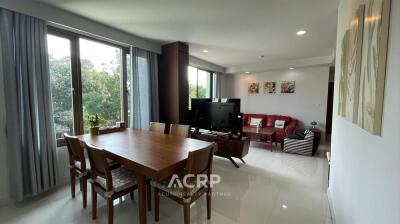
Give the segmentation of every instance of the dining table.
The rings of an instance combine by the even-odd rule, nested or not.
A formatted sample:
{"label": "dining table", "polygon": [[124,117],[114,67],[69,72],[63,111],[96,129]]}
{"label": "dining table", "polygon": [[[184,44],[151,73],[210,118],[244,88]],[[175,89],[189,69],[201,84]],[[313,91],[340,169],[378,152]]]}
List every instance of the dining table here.
{"label": "dining table", "polygon": [[185,167],[189,152],[201,149],[210,146],[212,143],[189,138],[180,137],[161,133],[129,128],[120,131],[106,134],[97,135],[87,134],[77,136],[80,141],[103,149],[109,152],[110,159],[122,165],[136,174],[138,183],[138,196],[139,218],[139,223],[144,224],[147,222],[146,207],[146,179],[150,178],[156,181],[160,181],[172,175]]}

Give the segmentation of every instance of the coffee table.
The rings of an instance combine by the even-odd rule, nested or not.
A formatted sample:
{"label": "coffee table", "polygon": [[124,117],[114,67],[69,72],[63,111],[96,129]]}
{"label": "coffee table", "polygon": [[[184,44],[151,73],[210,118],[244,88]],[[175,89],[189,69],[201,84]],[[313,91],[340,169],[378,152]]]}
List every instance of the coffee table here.
{"label": "coffee table", "polygon": [[272,152],[273,148],[273,142],[275,141],[276,137],[276,131],[274,130],[263,128],[259,129],[258,133],[256,127],[243,127],[243,133],[247,134],[252,140],[256,140],[265,141]]}

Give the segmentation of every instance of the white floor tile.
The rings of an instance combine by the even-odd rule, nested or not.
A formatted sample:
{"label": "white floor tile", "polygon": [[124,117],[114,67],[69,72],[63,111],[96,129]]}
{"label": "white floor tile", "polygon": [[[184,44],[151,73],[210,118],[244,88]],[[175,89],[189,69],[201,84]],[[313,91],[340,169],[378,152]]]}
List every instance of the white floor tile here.
{"label": "white floor tile", "polygon": [[[208,222],[206,218],[206,202],[205,197],[198,200],[191,208],[191,223],[209,223],[226,224],[237,223],[250,224],[254,223],[277,224],[332,224],[330,215],[326,192],[327,179],[327,162],[323,150],[329,147],[321,146],[320,156],[313,157],[285,154],[278,149],[271,152],[261,143],[252,143],[248,156],[244,157],[246,161],[238,170],[227,159],[215,157],[213,165],[214,172],[221,175],[221,183],[215,186],[213,190],[215,195],[212,200],[212,218]],[[96,221],[91,220],[91,196],[88,192],[88,209],[82,209],[81,194],[77,193],[75,200],[70,197],[70,189],[68,185],[59,188],[38,198],[6,207],[0,208],[0,220],[4,223],[19,223],[23,224],[50,223],[60,224],[65,223],[106,223],[107,217],[105,201],[99,198],[98,217]],[[114,223],[138,223],[137,202],[127,199],[122,201],[116,201]],[[169,199],[162,198],[160,208],[160,223],[183,223],[183,214],[181,206]],[[153,213],[148,214],[148,223],[154,223]]]}

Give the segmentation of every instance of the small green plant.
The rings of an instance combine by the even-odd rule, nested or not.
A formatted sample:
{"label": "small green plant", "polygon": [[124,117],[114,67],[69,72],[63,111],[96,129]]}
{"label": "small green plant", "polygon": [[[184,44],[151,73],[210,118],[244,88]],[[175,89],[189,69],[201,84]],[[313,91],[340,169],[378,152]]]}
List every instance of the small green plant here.
{"label": "small green plant", "polygon": [[104,123],[104,119],[98,116],[98,114],[94,115],[90,115],[88,116],[88,120],[90,124],[91,128],[99,127],[100,124]]}

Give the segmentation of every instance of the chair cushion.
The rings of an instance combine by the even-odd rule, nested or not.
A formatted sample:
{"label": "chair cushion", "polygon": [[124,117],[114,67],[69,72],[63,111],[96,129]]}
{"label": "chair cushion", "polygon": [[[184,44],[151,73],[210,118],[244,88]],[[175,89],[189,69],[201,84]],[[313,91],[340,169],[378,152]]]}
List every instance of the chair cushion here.
{"label": "chair cushion", "polygon": [[[109,159],[107,159],[107,161],[110,167],[115,167],[119,165],[119,164]],[[91,168],[89,159],[87,159],[85,160],[86,164],[86,169],[90,171]],[[83,169],[81,167],[81,163],[79,161],[75,161],[75,167],[79,169]]]}
{"label": "chair cushion", "polygon": [[[79,169],[82,169],[81,164],[81,162],[79,161],[75,161],[75,167]],[[89,159],[86,159],[85,161],[86,165],[86,169],[89,170],[90,170],[90,164]]]}
{"label": "chair cushion", "polygon": [[[119,168],[111,170],[113,190],[115,192],[119,192],[128,188],[132,187],[137,184],[137,182],[136,175],[132,172],[122,167]],[[105,189],[107,189],[106,179],[103,178],[98,176],[96,180],[95,181]],[[106,192],[111,194],[114,192]]]}
{"label": "chair cushion", "polygon": [[[193,180],[190,184],[194,186],[193,188],[189,188],[189,191],[187,195],[185,195],[184,188],[179,184],[176,183],[179,182],[175,180],[173,186],[170,187],[169,184],[170,183],[173,176],[171,176],[159,182],[155,181],[151,181],[151,185],[168,193],[179,198],[189,198],[188,202],[189,200],[190,202],[190,197],[197,192],[200,188],[201,187],[197,186],[197,181]],[[185,174],[184,172],[179,172],[181,173],[177,173],[180,183],[183,183],[183,179]]]}

